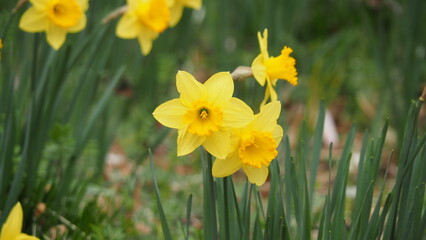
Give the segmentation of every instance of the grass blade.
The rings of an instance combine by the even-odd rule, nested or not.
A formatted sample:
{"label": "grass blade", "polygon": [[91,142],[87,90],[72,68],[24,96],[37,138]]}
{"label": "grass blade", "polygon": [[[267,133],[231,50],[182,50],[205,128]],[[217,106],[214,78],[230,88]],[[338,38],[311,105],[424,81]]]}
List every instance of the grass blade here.
{"label": "grass blade", "polygon": [[161,201],[161,198],[160,198],[158,186],[154,170],[153,158],[152,153],[149,149],[149,156],[151,172],[153,177],[154,188],[156,197],[157,205],[160,215],[161,224],[163,231],[163,235],[165,240],[171,240],[172,238],[169,227],[163,208]]}
{"label": "grass blade", "polygon": [[[212,173],[212,156],[208,153],[204,153],[203,150],[201,154],[202,158],[203,178],[203,209],[204,217],[203,215],[204,234],[204,238],[208,240],[214,240],[218,239],[217,231],[216,204],[216,200],[215,202],[216,197]],[[206,160],[205,154],[207,154],[207,158]]]}
{"label": "grass blade", "polygon": [[312,208],[312,202],[314,198],[314,194],[315,184],[318,168],[320,157],[320,153],[322,146],[322,141],[324,128],[325,114],[325,107],[324,100],[320,102],[319,112],[316,125],[313,141],[313,145],[312,158],[310,176],[310,183],[309,181],[310,190],[309,194],[310,198],[310,205]]}
{"label": "grass blade", "polygon": [[189,238],[189,228],[191,224],[191,216],[192,200],[192,194],[190,194],[190,195],[187,202],[187,206],[186,223],[186,234],[185,239],[188,240]]}

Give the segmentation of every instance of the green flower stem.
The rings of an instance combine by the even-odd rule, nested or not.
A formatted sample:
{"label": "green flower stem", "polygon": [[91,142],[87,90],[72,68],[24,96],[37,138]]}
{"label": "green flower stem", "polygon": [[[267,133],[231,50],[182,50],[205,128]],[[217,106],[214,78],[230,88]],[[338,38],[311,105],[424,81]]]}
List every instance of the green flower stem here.
{"label": "green flower stem", "polygon": [[226,240],[230,239],[230,235],[229,228],[230,224],[229,223],[229,214],[228,197],[228,178],[230,177],[225,177],[224,179],[223,177],[223,182],[224,200],[224,208],[225,226],[225,238]]}
{"label": "green flower stem", "polygon": [[[212,155],[204,151],[202,153],[203,182],[203,211],[204,215],[203,218],[204,232],[203,232],[205,240],[214,240],[218,239],[217,232],[216,207],[214,185],[212,173]],[[207,153],[207,158],[205,157],[206,153]]]}

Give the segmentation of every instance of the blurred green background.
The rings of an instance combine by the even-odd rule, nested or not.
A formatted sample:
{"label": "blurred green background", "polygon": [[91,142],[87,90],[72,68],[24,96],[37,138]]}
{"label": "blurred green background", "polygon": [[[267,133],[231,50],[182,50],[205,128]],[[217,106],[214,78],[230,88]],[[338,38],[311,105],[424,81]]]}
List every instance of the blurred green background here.
{"label": "blurred green background", "polygon": [[[269,30],[269,54],[276,57],[284,45],[293,48],[300,84],[294,87],[284,81],[278,81],[278,94],[285,107],[282,121],[288,131],[299,126],[301,119],[316,119],[320,99],[324,99],[340,135],[346,135],[352,123],[356,122],[360,128],[377,134],[385,119],[390,119],[390,129],[394,134],[392,148],[396,147],[401,138],[410,100],[419,98],[426,81],[426,2],[421,0],[350,0],[346,1],[292,0],[207,0],[200,11],[185,9],[183,17],[176,27],[165,31],[154,42],[152,52],[147,56],[142,56],[137,41],[120,39],[114,35],[117,18],[106,24],[101,23],[102,18],[126,2],[92,0],[87,14],[88,23],[84,31],[68,35],[65,45],[56,53],[47,45],[44,33],[33,34],[24,32],[18,28],[19,18],[30,4],[26,4],[15,14],[11,13],[16,1],[0,0],[0,32],[4,45],[0,65],[1,94],[0,115],[0,210],[8,211],[18,199],[23,203],[24,211],[36,213],[24,223],[27,230],[35,229],[47,238],[59,233],[71,239],[85,238],[89,235],[96,239],[138,239],[140,235],[154,239],[160,231],[153,198],[151,177],[145,161],[148,148],[153,148],[159,168],[157,173],[163,198],[167,199],[165,208],[172,220],[184,215],[184,206],[188,192],[201,193],[200,165],[196,154],[178,159],[175,155],[175,131],[170,131],[156,123],[151,114],[156,106],[177,96],[174,77],[178,70],[188,71],[202,82],[218,71],[232,71],[239,66],[250,66],[252,61],[259,53],[257,31]],[[235,95],[243,99],[257,111],[264,92],[252,78],[236,83]]]}

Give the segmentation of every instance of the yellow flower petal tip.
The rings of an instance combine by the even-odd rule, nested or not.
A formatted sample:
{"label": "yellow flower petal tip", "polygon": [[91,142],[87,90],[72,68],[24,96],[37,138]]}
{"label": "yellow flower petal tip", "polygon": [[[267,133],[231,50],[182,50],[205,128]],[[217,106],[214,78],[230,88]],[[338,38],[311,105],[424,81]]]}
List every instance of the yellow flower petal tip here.
{"label": "yellow flower petal tip", "polygon": [[140,44],[142,55],[148,55],[152,48],[152,42],[157,38],[159,33],[163,32],[168,27],[170,18],[170,10],[167,4],[166,0],[127,0],[128,8],[117,24],[116,33],[117,36],[124,39],[132,39],[137,38]]}
{"label": "yellow flower petal tip", "polygon": [[202,0],[169,0],[168,3],[171,15],[169,23],[169,27],[173,27],[178,23],[182,16],[183,10],[185,7],[195,9],[197,10],[201,9],[202,4]]}
{"label": "yellow flower petal tip", "polygon": [[279,79],[287,80],[291,85],[298,85],[297,71],[295,66],[296,60],[289,55],[294,51],[290,48],[285,45],[282,50],[280,55],[276,57],[270,57],[268,51],[267,43],[268,33],[267,29],[264,29],[263,35],[258,31],[258,38],[260,50],[260,55],[255,58],[252,63],[252,69],[253,75],[258,83],[262,86],[267,85],[266,88],[265,98],[261,105],[264,105],[269,98],[273,101],[278,99],[277,95],[274,89],[276,82]]}
{"label": "yellow flower petal tip", "polygon": [[233,148],[227,156],[223,159],[216,159],[213,165],[212,174],[216,177],[225,177],[231,175],[242,167],[249,181],[259,186],[263,184],[266,180],[268,175],[268,167],[271,161],[277,157],[278,153],[277,148],[283,136],[282,128],[276,123],[281,110],[281,105],[279,101],[275,101],[262,106],[260,113],[256,114],[253,120],[246,126],[232,131],[232,144]]}
{"label": "yellow flower petal tip", "polygon": [[19,28],[27,32],[45,32],[47,41],[51,47],[57,50],[64,44],[67,33],[73,33],[78,32],[84,29],[86,25],[86,20],[85,11],[87,11],[88,5],[88,0],[31,0],[32,5],[22,16],[19,23]]}
{"label": "yellow flower petal tip", "polygon": [[0,240],[39,240],[39,238],[22,233],[21,234],[23,218],[23,213],[21,203],[17,202],[10,212],[6,220],[1,229],[0,238]]}
{"label": "yellow flower petal tip", "polygon": [[176,76],[176,84],[180,97],[169,101],[160,105],[154,110],[153,115],[155,119],[165,126],[178,129],[178,156],[187,155],[202,144],[208,152],[217,157],[224,157],[230,152],[230,137],[229,128],[242,127],[248,124],[254,117],[250,108],[240,100],[232,97],[234,86],[232,78],[229,72],[221,72],[212,76],[203,84],[196,80],[190,73],[183,71],[179,71]]}

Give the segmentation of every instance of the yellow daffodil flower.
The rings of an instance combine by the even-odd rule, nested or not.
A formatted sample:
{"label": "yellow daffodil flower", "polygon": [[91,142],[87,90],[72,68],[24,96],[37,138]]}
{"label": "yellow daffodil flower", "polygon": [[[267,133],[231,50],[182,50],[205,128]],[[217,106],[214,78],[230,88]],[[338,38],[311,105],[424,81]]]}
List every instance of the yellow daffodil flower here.
{"label": "yellow daffodil flower", "polygon": [[168,4],[170,9],[171,15],[171,17],[169,23],[170,27],[174,27],[179,21],[181,19],[184,7],[192,8],[198,10],[201,8],[202,4],[202,0],[168,0]]}
{"label": "yellow daffodil flower", "polygon": [[242,168],[248,178],[249,182],[253,183],[260,186],[266,181],[268,174],[268,167],[271,161],[276,157],[278,153],[276,149],[278,146],[283,136],[283,129],[277,124],[277,120],[280,114],[281,109],[281,105],[279,101],[274,101],[263,106],[259,114],[257,114],[252,122],[246,126],[240,129],[235,129],[232,131],[231,144],[233,151],[230,152],[226,158],[217,158],[213,164],[212,175],[216,177],[225,177],[231,175],[241,168]]}
{"label": "yellow daffodil flower", "polygon": [[116,35],[121,38],[126,39],[130,39],[137,38],[141,47],[142,55],[146,55],[152,50],[152,41],[156,39],[159,33],[163,32],[168,26],[170,18],[170,11],[165,0],[127,0],[128,9],[121,18],[118,23],[116,30]]}
{"label": "yellow daffodil flower", "polygon": [[47,43],[57,51],[62,46],[65,41],[68,32],[73,33],[78,32],[85,28],[86,24],[86,17],[85,12],[88,8],[88,0],[29,0],[32,5],[23,15],[20,20],[19,27],[23,30],[29,32],[46,32]]}
{"label": "yellow daffodil flower", "polygon": [[240,100],[232,96],[234,89],[234,85],[233,80],[229,72],[221,72],[216,74],[211,77],[203,84],[199,82],[190,74],[184,71],[178,71],[176,78],[177,89],[180,94],[180,98],[173,99],[158,106],[153,113],[153,116],[162,124],[168,127],[178,129],[177,150],[177,155],[182,156],[190,153],[202,144],[209,153],[217,157],[224,158],[230,152],[230,135],[229,128],[238,128],[248,124],[253,119],[254,115],[250,107]]}
{"label": "yellow daffodil flower", "polygon": [[264,86],[266,82],[266,90],[264,99],[261,105],[262,107],[270,97],[272,102],[278,100],[277,94],[274,88],[278,79],[284,79],[288,81],[291,85],[297,85],[297,71],[295,67],[296,60],[293,57],[289,56],[293,50],[290,48],[285,46],[282,50],[280,55],[276,57],[269,57],[267,45],[268,32],[265,28],[262,38],[261,32],[258,32],[258,39],[260,47],[261,53],[256,57],[252,63],[252,71],[255,78],[260,85]]}
{"label": "yellow daffodil flower", "polygon": [[21,234],[23,218],[23,213],[21,204],[18,201],[12,209],[7,218],[1,229],[0,238],[0,240],[39,240],[39,238],[22,233]]}

